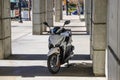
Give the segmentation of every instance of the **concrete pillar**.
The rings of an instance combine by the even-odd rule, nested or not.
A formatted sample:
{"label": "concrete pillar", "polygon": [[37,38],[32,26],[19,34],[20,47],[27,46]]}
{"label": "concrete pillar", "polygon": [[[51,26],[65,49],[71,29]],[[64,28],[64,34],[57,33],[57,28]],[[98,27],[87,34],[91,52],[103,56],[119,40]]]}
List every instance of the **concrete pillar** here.
{"label": "concrete pillar", "polygon": [[92,12],[93,10],[92,14],[93,18],[92,16],[92,36],[91,49],[93,53],[92,52],[93,56],[92,54],[93,60],[93,71],[96,76],[106,75],[105,74],[105,58],[106,42],[106,36],[107,38],[106,34],[107,35],[106,31],[108,30],[106,30],[107,26],[106,28],[107,14],[107,0],[93,0],[93,8]]}
{"label": "concrete pillar", "polygon": [[[93,6],[93,0],[91,0],[91,15],[89,20],[91,21],[88,21],[89,23],[90,30],[89,34],[91,35],[90,40],[90,45],[92,45],[92,33],[93,35],[92,26],[92,18]],[[90,58],[93,59],[93,50],[94,49],[90,48]]]}
{"label": "concrete pillar", "polygon": [[85,0],[85,19],[87,30],[87,34],[91,34],[91,0]]}
{"label": "concrete pillar", "polygon": [[79,16],[79,17],[81,21],[84,21],[85,19],[85,13],[83,14],[81,14],[81,10],[82,10],[81,6],[82,6],[84,7],[83,11],[85,11],[85,0],[82,1],[78,0],[79,1],[78,4],[79,9],[78,7],[79,11],[78,9],[79,13],[78,12]]}
{"label": "concrete pillar", "polygon": [[46,3],[46,11],[47,11],[46,15],[47,21],[50,26],[53,26],[53,0],[47,0]]}
{"label": "concrete pillar", "polygon": [[10,0],[0,0],[0,59],[7,58],[11,53],[11,28],[10,13]]}
{"label": "concrete pillar", "polygon": [[[118,13],[118,21],[117,19],[118,25],[118,36],[117,34],[118,38],[118,47],[117,50],[118,48],[118,53],[117,54],[119,62],[117,60],[117,71],[116,69],[117,73],[116,71],[117,76],[117,80],[120,80],[120,1],[118,0],[117,0],[118,2],[118,9],[117,7]],[[110,58],[109,61],[110,63]]]}
{"label": "concrete pillar", "polygon": [[60,22],[61,19],[62,21],[62,16],[63,18],[62,13],[62,0],[55,0],[55,20],[56,22]]}
{"label": "concrete pillar", "polygon": [[[43,17],[43,22],[47,21],[46,14],[47,13],[46,10],[46,1],[48,0],[43,0],[42,3],[43,1],[43,6],[45,7],[42,7],[44,11],[43,10],[44,14],[43,12],[44,19]],[[43,26],[42,29],[44,32],[48,29],[47,28],[45,25],[41,25]]]}
{"label": "concrete pillar", "polygon": [[[44,30],[45,31],[44,25],[42,24],[45,20],[45,0],[35,0],[31,1],[33,2],[33,34],[36,35],[41,35],[43,31]],[[43,29],[43,28],[44,28],[44,29]]]}
{"label": "concrete pillar", "polygon": [[111,0],[108,0],[108,19],[107,23],[108,29],[107,27],[108,36],[107,34],[108,38],[107,40],[108,44],[108,80],[120,80],[120,1],[118,0],[113,0],[115,1]]}

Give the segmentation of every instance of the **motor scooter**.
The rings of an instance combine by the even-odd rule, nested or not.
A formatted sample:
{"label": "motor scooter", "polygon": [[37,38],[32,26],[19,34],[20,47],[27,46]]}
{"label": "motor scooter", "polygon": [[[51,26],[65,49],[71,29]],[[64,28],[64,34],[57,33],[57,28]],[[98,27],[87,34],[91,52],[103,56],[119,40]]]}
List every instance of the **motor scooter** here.
{"label": "motor scooter", "polygon": [[49,40],[49,49],[47,63],[48,68],[49,72],[51,72],[53,74],[59,73],[57,72],[60,70],[60,66],[65,63],[69,64],[69,60],[73,57],[73,53],[74,47],[71,43],[72,43],[72,34],[70,29],[66,29],[63,27],[66,27],[64,26],[70,23],[70,20],[66,20],[68,21],[65,21],[63,26],[56,27],[54,26],[53,28],[49,26],[50,25],[46,22],[42,23],[45,25],[50,28],[48,29],[50,30],[49,33],[50,33]]}

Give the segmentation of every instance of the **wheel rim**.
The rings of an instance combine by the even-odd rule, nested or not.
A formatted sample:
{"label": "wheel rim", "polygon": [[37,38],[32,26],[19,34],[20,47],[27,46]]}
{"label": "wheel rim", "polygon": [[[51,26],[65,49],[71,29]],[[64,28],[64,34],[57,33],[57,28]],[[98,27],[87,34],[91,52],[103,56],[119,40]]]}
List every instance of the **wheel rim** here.
{"label": "wheel rim", "polygon": [[55,72],[59,70],[59,65],[57,65],[57,55],[53,55],[50,60],[50,66],[53,72],[54,71]]}

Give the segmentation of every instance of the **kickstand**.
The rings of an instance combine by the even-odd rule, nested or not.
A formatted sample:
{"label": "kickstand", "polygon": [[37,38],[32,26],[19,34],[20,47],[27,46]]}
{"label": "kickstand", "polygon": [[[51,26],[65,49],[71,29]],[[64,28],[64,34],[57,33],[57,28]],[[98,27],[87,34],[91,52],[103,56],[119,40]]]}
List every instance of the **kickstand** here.
{"label": "kickstand", "polygon": [[73,65],[68,63],[70,62],[68,60],[67,63],[66,67],[68,68]]}

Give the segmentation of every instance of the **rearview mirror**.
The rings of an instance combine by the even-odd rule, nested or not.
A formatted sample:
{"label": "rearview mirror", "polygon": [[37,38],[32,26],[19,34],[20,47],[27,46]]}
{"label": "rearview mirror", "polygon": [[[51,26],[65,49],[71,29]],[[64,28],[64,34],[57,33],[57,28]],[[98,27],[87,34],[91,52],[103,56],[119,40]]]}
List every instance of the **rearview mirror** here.
{"label": "rearview mirror", "polygon": [[68,20],[64,22],[64,25],[66,25],[70,23],[70,20]]}
{"label": "rearview mirror", "polygon": [[47,22],[43,22],[43,24],[49,27],[49,26]]}

